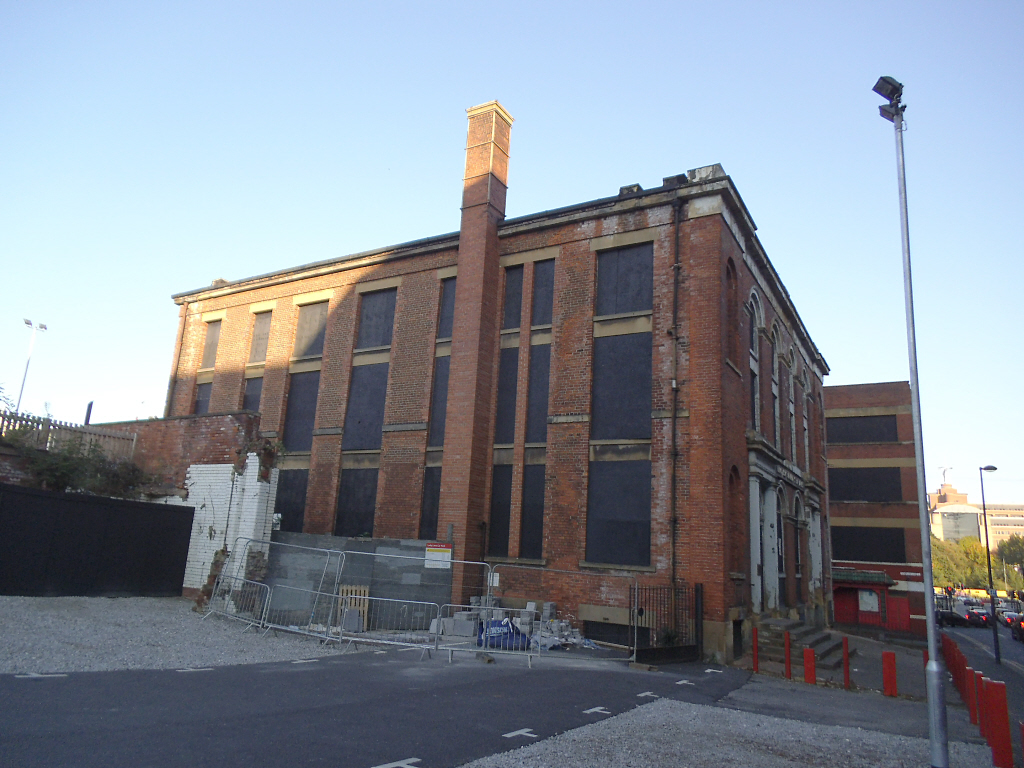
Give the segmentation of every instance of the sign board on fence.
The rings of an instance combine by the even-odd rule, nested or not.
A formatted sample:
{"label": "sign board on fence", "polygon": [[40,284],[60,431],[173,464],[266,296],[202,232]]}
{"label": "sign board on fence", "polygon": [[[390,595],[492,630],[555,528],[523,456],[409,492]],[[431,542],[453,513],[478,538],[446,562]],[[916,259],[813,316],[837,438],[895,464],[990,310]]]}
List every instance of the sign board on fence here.
{"label": "sign board on fence", "polygon": [[426,550],[424,567],[435,569],[450,569],[452,556],[452,544],[446,543],[431,542],[426,544]]}

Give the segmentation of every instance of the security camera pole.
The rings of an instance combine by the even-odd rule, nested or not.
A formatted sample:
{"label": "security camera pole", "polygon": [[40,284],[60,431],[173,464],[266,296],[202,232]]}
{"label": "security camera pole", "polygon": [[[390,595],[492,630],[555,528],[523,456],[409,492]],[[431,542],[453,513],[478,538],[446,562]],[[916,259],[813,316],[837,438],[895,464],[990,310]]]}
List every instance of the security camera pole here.
{"label": "security camera pole", "polygon": [[945,700],[943,672],[939,662],[930,535],[930,522],[927,510],[920,403],[909,240],[909,232],[903,142],[903,116],[906,106],[901,102],[903,86],[893,78],[882,76],[872,89],[890,103],[879,106],[879,115],[893,123],[895,129],[904,275],[904,285],[916,466],[917,489],[922,548],[923,582],[929,658],[926,668],[926,682],[928,702],[931,763],[932,768],[949,768],[946,704]]}

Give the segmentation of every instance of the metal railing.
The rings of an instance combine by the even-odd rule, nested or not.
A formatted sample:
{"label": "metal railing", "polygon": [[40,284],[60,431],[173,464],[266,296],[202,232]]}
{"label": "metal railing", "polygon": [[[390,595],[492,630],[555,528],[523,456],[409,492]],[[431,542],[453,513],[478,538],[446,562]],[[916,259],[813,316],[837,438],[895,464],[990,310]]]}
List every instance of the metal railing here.
{"label": "metal railing", "polygon": [[61,449],[76,445],[83,451],[100,450],[108,459],[133,459],[137,434],[122,432],[55,420],[47,417],[39,417],[0,410],[0,437],[9,440],[17,440],[26,445],[42,450]]}
{"label": "metal railing", "polygon": [[207,612],[203,618],[215,613],[246,623],[248,627],[263,627],[266,611],[270,603],[270,589],[266,584],[242,578],[222,575],[216,582],[208,604]]}
{"label": "metal railing", "polygon": [[540,656],[544,650],[540,635],[541,629],[540,613],[536,610],[504,608],[487,605],[467,605],[447,604],[440,607],[440,617],[434,629],[434,646],[436,650],[448,652],[449,662],[456,652],[483,652],[526,656],[531,667],[533,656]]}

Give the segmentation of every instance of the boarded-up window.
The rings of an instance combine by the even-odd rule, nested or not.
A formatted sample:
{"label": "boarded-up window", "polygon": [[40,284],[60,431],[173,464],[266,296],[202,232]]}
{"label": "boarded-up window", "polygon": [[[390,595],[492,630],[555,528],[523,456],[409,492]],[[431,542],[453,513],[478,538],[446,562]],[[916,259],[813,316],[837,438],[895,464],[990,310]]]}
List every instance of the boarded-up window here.
{"label": "boarded-up window", "polygon": [[523,476],[523,496],[521,517],[520,558],[537,559],[542,558],[545,480],[545,465],[525,465]]}
{"label": "boarded-up window", "polygon": [[447,400],[450,365],[450,357],[443,357],[435,358],[433,388],[431,400],[431,407],[428,437],[428,447],[440,447],[444,445]]}
{"label": "boarded-up window", "polygon": [[245,380],[245,385],[243,401],[243,409],[251,411],[259,411],[260,405],[263,381],[262,377],[250,378]]}
{"label": "boarded-up window", "polygon": [[297,358],[321,356],[323,352],[328,309],[328,302],[323,302],[303,306],[299,308],[293,357]]}
{"label": "boarded-up window", "polygon": [[898,502],[903,500],[900,471],[899,467],[867,467],[865,468],[829,468],[828,472],[830,501]]}
{"label": "boarded-up window", "polygon": [[494,443],[499,444],[512,444],[514,439],[519,348],[505,348],[500,350],[499,372]]}
{"label": "boarded-up window", "polygon": [[282,470],[279,473],[274,512],[281,515],[281,521],[280,530],[287,532],[302,532],[308,481],[309,470],[302,469]]}
{"label": "boarded-up window", "polygon": [[352,370],[352,377],[342,445],[343,450],[375,450],[381,447],[389,363],[379,363],[374,365],[355,366]]}
{"label": "boarded-up window", "polygon": [[268,347],[272,315],[271,311],[255,314],[252,339],[248,363],[257,363],[266,361]]}
{"label": "boarded-up window", "polygon": [[650,564],[651,498],[651,461],[602,461],[589,463],[586,557],[587,562],[646,566]]}
{"label": "boarded-up window", "polygon": [[201,364],[202,369],[214,368],[221,329],[221,321],[218,320],[207,323],[206,333]]}
{"label": "boarded-up window", "polygon": [[602,252],[598,255],[597,290],[595,314],[599,316],[651,310],[653,305],[653,244],[646,243],[637,246]]}
{"label": "boarded-up window", "polygon": [[750,424],[753,429],[759,429],[758,414],[758,408],[760,396],[758,375],[751,370],[750,381]]}
{"label": "boarded-up window", "polygon": [[555,260],[547,260],[534,263],[532,317],[532,325],[547,325],[552,323],[552,319]]}
{"label": "boarded-up window", "polygon": [[526,438],[526,443],[546,443],[549,390],[550,355],[550,344],[530,346],[530,360]]}
{"label": "boarded-up window", "polygon": [[591,439],[645,439],[651,437],[652,381],[652,336],[649,332],[594,338],[593,393]]}
{"label": "boarded-up window", "polygon": [[892,563],[907,563],[905,546],[904,528],[885,528],[842,526],[831,526],[833,560]]}
{"label": "boarded-up window", "polygon": [[205,414],[209,412],[210,400],[212,389],[212,383],[197,384],[196,390],[196,394],[193,413],[197,415]]}
{"label": "boarded-up window", "polygon": [[397,289],[389,289],[363,294],[361,299],[359,329],[358,337],[356,345],[357,349],[391,346],[397,293]]}
{"label": "boarded-up window", "polygon": [[378,469],[346,469],[342,471],[337,506],[335,530],[335,536],[362,537],[372,537],[377,489]]}
{"label": "boarded-up window", "polygon": [[441,280],[441,293],[439,319],[437,334],[437,339],[451,338],[453,330],[454,314],[456,290],[456,278],[452,277]]}
{"label": "boarded-up window", "polygon": [[287,451],[307,451],[311,450],[320,374],[319,370],[294,374],[290,376],[288,397],[282,441]]}
{"label": "boarded-up window", "polygon": [[891,443],[898,442],[897,429],[897,419],[895,415],[882,415],[878,416],[832,417],[826,418],[827,439],[829,443]]}
{"label": "boarded-up window", "polygon": [[432,540],[436,538],[439,509],[441,482],[441,467],[425,467],[423,494],[419,532],[418,539]]}
{"label": "boarded-up window", "polygon": [[509,540],[512,482],[512,465],[502,465],[493,467],[493,475],[488,544],[488,555],[495,557],[507,557]]}
{"label": "boarded-up window", "polygon": [[518,266],[505,268],[505,296],[502,329],[511,329],[520,327],[521,315],[523,272],[523,266]]}

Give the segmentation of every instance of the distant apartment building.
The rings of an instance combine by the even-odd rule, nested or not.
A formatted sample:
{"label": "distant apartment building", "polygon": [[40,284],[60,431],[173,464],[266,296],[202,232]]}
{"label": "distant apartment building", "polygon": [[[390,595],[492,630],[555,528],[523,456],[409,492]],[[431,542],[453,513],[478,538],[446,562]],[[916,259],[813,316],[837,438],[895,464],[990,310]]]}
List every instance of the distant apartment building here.
{"label": "distant apartment building", "polygon": [[922,635],[926,633],[921,536],[919,518],[910,389],[908,381],[824,387],[826,425],[835,623],[842,625],[867,625]]}
{"label": "distant apartment building", "polygon": [[655,588],[703,584],[705,648],[725,661],[740,653],[761,614],[794,616],[822,624],[830,609],[822,378],[829,371],[757,238],[753,221],[732,181],[718,164],[667,177],[657,189],[628,185],[609,197],[510,219],[504,218],[511,116],[494,101],[470,110],[460,231],[179,293],[180,321],[166,415],[247,410],[261,412],[261,434],[283,445],[276,503],[283,531],[341,536],[449,541],[456,559],[520,565],[535,591],[583,620],[602,622],[634,583]]}

